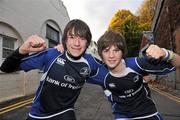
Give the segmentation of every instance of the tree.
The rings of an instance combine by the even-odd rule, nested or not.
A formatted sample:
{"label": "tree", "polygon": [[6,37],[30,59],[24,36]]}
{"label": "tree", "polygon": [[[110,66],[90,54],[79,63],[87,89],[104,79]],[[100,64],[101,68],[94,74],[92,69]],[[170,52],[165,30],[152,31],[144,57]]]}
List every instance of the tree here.
{"label": "tree", "polygon": [[143,30],[144,29],[149,30],[151,26],[154,15],[157,2],[157,0],[144,0],[143,4],[142,4],[138,10],[139,22],[139,23]]}
{"label": "tree", "polygon": [[141,33],[142,33],[139,27],[138,22],[138,18],[132,14],[129,10],[118,10],[118,11],[113,17],[109,25],[109,28],[107,29],[122,33],[124,36],[125,37],[128,48],[128,56],[137,56],[138,54],[140,42]]}
{"label": "tree", "polygon": [[122,30],[121,25],[124,23],[122,22],[128,18],[126,17],[133,16],[133,14],[128,10],[121,9],[123,10],[118,10],[117,12],[112,18],[110,22],[109,27],[108,29],[111,30],[118,31],[116,32],[121,32]]}
{"label": "tree", "polygon": [[144,31],[150,30],[152,22],[154,15],[157,2],[157,0],[144,0],[143,4],[142,4],[137,13],[138,13],[138,16],[133,15],[129,10],[123,10],[125,9],[119,10],[118,10],[112,18],[109,25],[108,30],[111,30],[119,32],[123,34],[126,40],[128,48],[128,56],[136,56],[138,55],[141,41],[142,33]]}

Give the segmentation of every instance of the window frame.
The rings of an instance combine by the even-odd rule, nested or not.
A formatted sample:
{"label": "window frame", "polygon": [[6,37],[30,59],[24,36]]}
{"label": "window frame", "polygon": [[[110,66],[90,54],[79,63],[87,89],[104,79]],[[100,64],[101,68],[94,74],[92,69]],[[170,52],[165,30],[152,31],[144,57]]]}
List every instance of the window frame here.
{"label": "window frame", "polygon": [[[4,49],[12,51],[12,52],[15,51],[16,46],[17,38],[16,38],[9,36],[1,34],[0,35],[0,39],[1,43],[0,41],[1,49],[1,55],[0,53],[1,57],[0,55],[1,59],[5,59],[7,57],[3,57],[3,55]],[[4,38],[5,38],[11,41],[15,41],[13,43],[13,48],[7,47],[8,46],[3,46]]]}
{"label": "window frame", "polygon": [[[48,47],[54,47],[50,45],[53,45],[54,43],[54,46],[58,44],[60,43],[60,34],[59,36],[60,32],[51,26],[52,25],[46,24],[46,37],[48,40]],[[53,32],[54,35],[56,35],[57,39],[55,39],[51,36]]]}

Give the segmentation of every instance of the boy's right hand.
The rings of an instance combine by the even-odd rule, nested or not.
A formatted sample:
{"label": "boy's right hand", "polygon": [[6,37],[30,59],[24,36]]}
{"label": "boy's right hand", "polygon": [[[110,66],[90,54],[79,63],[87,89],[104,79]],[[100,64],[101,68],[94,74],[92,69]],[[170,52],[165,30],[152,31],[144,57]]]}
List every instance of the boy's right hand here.
{"label": "boy's right hand", "polygon": [[148,44],[143,48],[142,53],[143,55],[150,63],[155,64],[159,64],[161,62],[165,55],[164,50],[158,46],[153,44]]}
{"label": "boy's right hand", "polygon": [[46,44],[44,40],[40,37],[36,35],[31,35],[33,36],[28,37],[28,39],[20,46],[19,51],[20,54],[27,54],[33,52],[38,52],[44,50],[46,48]]}
{"label": "boy's right hand", "polygon": [[146,50],[146,55],[150,58],[159,59],[163,59],[166,55],[166,53],[163,49],[156,45],[151,44]]}

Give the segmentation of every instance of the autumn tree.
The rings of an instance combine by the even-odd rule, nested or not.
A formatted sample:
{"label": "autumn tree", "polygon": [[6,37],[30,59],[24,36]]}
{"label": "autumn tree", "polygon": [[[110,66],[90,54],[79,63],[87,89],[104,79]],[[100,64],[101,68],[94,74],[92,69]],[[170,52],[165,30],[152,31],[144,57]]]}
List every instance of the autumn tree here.
{"label": "autumn tree", "polygon": [[150,30],[151,28],[151,26],[154,15],[157,2],[157,0],[144,0],[143,4],[140,7],[137,12],[138,13],[136,16],[132,14],[129,10],[123,10],[125,9],[119,10],[118,10],[112,18],[109,25],[108,29],[122,33],[125,37],[127,43],[128,49],[128,55],[131,56],[137,56],[140,46],[141,38],[143,30],[144,31]]}
{"label": "autumn tree", "polygon": [[138,23],[138,18],[132,14],[129,10],[118,10],[116,14],[115,14],[110,22],[109,27],[108,29],[111,30],[122,33],[124,36],[125,37],[128,48],[128,56],[137,56],[138,54],[140,42],[141,31],[140,31]]}
{"label": "autumn tree", "polygon": [[144,0],[142,4],[138,10],[137,14],[138,12],[139,21],[138,19],[140,27],[144,30],[150,30],[152,22],[154,15],[157,2],[157,0]]}
{"label": "autumn tree", "polygon": [[123,23],[127,18],[128,17],[133,16],[133,14],[128,10],[127,10],[121,9],[123,10],[118,10],[116,14],[115,12],[115,14],[112,18],[110,22],[109,27],[109,28],[107,29],[112,30],[119,32],[122,32],[123,29],[121,27]]}

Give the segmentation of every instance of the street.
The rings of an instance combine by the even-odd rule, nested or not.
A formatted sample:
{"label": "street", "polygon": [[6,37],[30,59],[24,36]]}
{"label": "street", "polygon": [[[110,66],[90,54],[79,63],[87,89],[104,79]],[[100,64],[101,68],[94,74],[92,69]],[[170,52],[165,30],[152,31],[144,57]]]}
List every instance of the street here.
{"label": "street", "polygon": [[154,100],[156,104],[156,106],[158,110],[161,114],[165,120],[180,120],[180,110],[179,112],[180,108],[180,101],[179,103],[172,100],[164,96],[153,90],[151,90],[152,92],[152,97]]}
{"label": "street", "polygon": [[[112,117],[110,105],[106,100],[103,93],[102,89],[98,86],[86,84],[83,89],[79,98],[76,104],[76,108],[75,108],[77,119],[78,120],[113,120],[113,117]],[[151,93],[152,93],[153,100],[154,99],[159,112],[163,115],[164,119],[165,120],[180,120],[180,111],[179,113],[180,106],[180,102],[178,102],[168,98],[168,97],[161,94],[153,89]],[[30,109],[30,104],[27,105],[18,109],[12,110],[12,111],[1,114],[2,112],[1,110],[0,112],[0,120],[25,120],[28,113],[29,107]]]}

